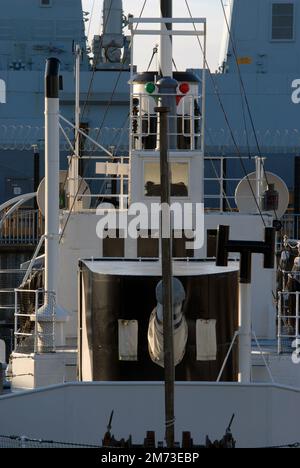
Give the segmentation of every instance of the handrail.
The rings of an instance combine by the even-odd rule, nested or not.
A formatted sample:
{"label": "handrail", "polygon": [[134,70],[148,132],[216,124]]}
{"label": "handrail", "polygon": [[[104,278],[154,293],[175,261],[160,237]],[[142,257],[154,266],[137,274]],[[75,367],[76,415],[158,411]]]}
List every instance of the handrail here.
{"label": "handrail", "polygon": [[5,221],[24,203],[24,201],[23,199],[19,201],[8,210],[0,221],[0,229],[1,229]]}
{"label": "handrail", "polygon": [[46,234],[43,234],[40,239],[36,249],[28,267],[22,283],[21,288],[25,285],[31,274],[34,266],[34,264],[37,258],[41,248],[47,236]]}
{"label": "handrail", "polygon": [[[20,351],[25,354],[41,352],[42,347],[45,346],[49,350],[46,352],[51,352],[55,351],[55,331],[56,311],[55,306],[56,302],[54,293],[43,289],[32,290],[28,290],[20,288],[15,288],[14,293],[15,297],[14,314],[14,345],[15,351],[18,351],[19,345],[20,344],[19,339],[21,337],[26,338],[33,337],[33,343],[28,345],[29,349],[21,349]],[[21,302],[18,301],[18,296],[26,294],[34,295],[34,299],[31,297],[32,306],[34,307],[33,313],[29,314],[23,313],[20,307]],[[32,332],[26,332],[22,330],[19,325],[18,319],[27,317],[32,321],[34,321],[34,326]],[[39,316],[40,304],[45,301],[43,297],[47,297],[50,314],[46,319],[41,314]],[[42,326],[46,322],[48,326]]]}
{"label": "handrail", "polygon": [[[300,335],[300,291],[278,291],[278,312],[277,316],[278,324],[277,336],[278,342],[278,354],[282,354],[285,350],[283,346],[283,341],[286,340],[291,340],[291,341],[299,339]],[[295,302],[293,305],[294,310],[287,311],[287,302],[291,297],[295,297]],[[285,328],[290,328],[292,333],[284,332]],[[292,347],[292,342],[288,344]],[[289,304],[289,309],[291,306]]]}
{"label": "handrail", "polygon": [[19,202],[20,200],[24,200],[23,203],[37,196],[37,194],[35,191],[34,193],[24,194],[21,195],[7,201],[0,205],[0,212],[1,212],[15,203]]}

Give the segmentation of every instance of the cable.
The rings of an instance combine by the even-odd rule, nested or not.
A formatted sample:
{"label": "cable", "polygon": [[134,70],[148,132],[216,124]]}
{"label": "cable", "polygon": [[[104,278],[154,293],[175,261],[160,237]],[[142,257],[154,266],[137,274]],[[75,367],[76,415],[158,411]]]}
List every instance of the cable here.
{"label": "cable", "polygon": [[294,449],[299,449],[300,447],[300,443],[296,442],[298,443],[282,445],[274,446],[264,447],[260,447],[260,449],[289,449],[287,448]]}
{"label": "cable", "polygon": [[97,63],[101,53],[103,41],[103,37],[106,31],[106,29],[110,16],[112,8],[113,2],[111,2],[110,5],[105,24],[103,26],[103,34],[102,34],[99,46],[98,55],[97,53],[96,59],[93,64],[92,75],[89,86],[86,100],[81,112],[81,119],[82,119],[85,113],[86,108],[89,102],[89,98],[92,90],[92,87],[96,71]]}
{"label": "cable", "polygon": [[68,447],[72,447],[93,448],[101,448],[101,446],[98,446],[90,444],[82,444],[74,443],[62,442],[50,440],[39,439],[35,439],[19,436],[10,436],[0,435],[0,439],[15,441],[32,443],[40,444],[57,445],[62,445]]}
{"label": "cable", "polygon": [[[249,186],[251,192],[264,227],[268,227],[267,226],[257,199],[248,174],[237,143],[226,112],[218,87],[215,80],[213,76],[207,60],[204,53],[203,47],[201,43],[200,39],[197,35],[197,38],[200,48],[205,59],[205,64],[208,70],[210,78],[212,82],[214,90],[225,119],[226,124],[229,130],[231,138],[238,155],[242,169]],[[191,19],[194,19],[189,5],[188,0],[184,0],[186,5]],[[197,31],[195,23],[193,23],[195,31]]]}
{"label": "cable", "polygon": [[249,115],[250,120],[256,143],[257,149],[260,157],[262,157],[262,153],[261,152],[257,134],[252,115],[248,99],[246,92],[244,83],[242,78],[240,66],[236,49],[233,37],[230,28],[223,0],[220,0],[221,5],[227,28],[234,55],[236,62],[240,83],[243,91],[246,104]]}
{"label": "cable", "polygon": [[[111,2],[105,24],[103,26],[103,33],[100,41],[98,53],[95,60],[93,65],[92,74],[89,85],[87,96],[84,104],[82,109],[80,113],[80,120],[82,121],[88,104],[92,89],[92,87],[96,71],[96,66],[101,54],[103,39],[110,16],[112,8],[113,2]],[[72,154],[68,162],[68,168],[65,179],[63,184],[63,188],[65,188],[68,179],[68,175],[70,167],[71,166],[74,155],[75,154]],[[78,131],[74,142],[74,147],[76,147],[77,139],[79,138],[79,134]],[[93,6],[92,8],[90,20],[90,25],[92,20],[92,15],[95,4],[95,0],[94,1]],[[79,157],[79,154],[74,156]]]}
{"label": "cable", "polygon": [[[223,0],[220,0],[221,5],[226,24],[227,29],[232,47],[233,52],[236,62],[241,89],[243,93],[251,125],[256,144],[259,156],[261,159],[263,158],[259,142],[258,137],[254,123],[254,121],[251,110],[243,79],[242,77],[241,70],[238,58],[237,49],[236,51],[235,43],[231,31],[226,12]],[[268,177],[267,173],[263,164],[262,166],[267,186],[269,186]],[[277,211],[274,209],[275,218],[278,220]],[[242,97],[243,100],[243,96]]]}
{"label": "cable", "polygon": [[93,14],[94,13],[95,3],[96,0],[93,0],[92,8],[91,11],[90,15],[90,19],[87,32],[87,37],[89,37],[91,26]]}
{"label": "cable", "polygon": [[[116,91],[123,71],[124,70],[124,66],[125,64],[123,63],[118,75],[117,79],[110,98],[103,116],[101,124],[99,127],[98,133],[95,139],[97,141],[104,124],[114,97]],[[144,0],[144,2],[140,13],[139,18],[141,18],[144,12],[147,2],[147,0]],[[126,56],[122,61],[126,63],[127,58],[130,50],[132,46],[131,42],[130,45],[127,51],[127,55]],[[139,24],[138,22],[135,29],[137,29]]]}
{"label": "cable", "polygon": [[[227,194],[223,186],[222,187],[222,182],[219,176],[218,177],[218,172],[216,167],[212,159],[210,159],[210,161],[211,165],[216,177],[217,181],[219,182],[220,188],[222,191],[222,195],[223,201],[225,200],[230,212],[233,212],[233,208],[231,207],[230,202],[228,198]],[[212,140],[210,135],[208,132],[206,126],[205,129],[206,134],[210,140],[211,144],[212,142]],[[225,173],[221,174],[221,168],[220,170],[220,175],[223,179],[224,181],[224,174]]]}
{"label": "cable", "polygon": [[149,63],[147,70],[147,72],[149,71],[152,64],[155,56],[157,55],[158,51],[158,45],[156,45],[153,50],[152,56]]}
{"label": "cable", "polygon": [[251,155],[250,142],[248,132],[248,130],[246,118],[246,114],[244,98],[243,99],[241,84],[240,85],[241,104],[242,108],[243,120],[245,132],[246,139],[246,143],[249,160],[251,159]]}
{"label": "cable", "polygon": [[[113,97],[115,93],[123,71],[124,69],[124,63],[123,65],[119,72],[110,100],[108,104],[100,127],[95,138],[96,142],[98,138],[103,126],[110,107],[112,103]],[[71,207],[68,214],[66,221],[61,233],[59,242],[61,243],[63,237],[65,232],[76,202],[79,193],[84,180],[84,174],[83,174],[76,193]],[[140,13],[139,18],[141,18],[144,12],[147,2],[147,0],[144,0],[144,2]],[[111,2],[111,4],[109,12],[110,14],[111,7],[113,2]],[[138,27],[139,23],[136,24],[136,30]],[[131,43],[129,48],[133,47]]]}

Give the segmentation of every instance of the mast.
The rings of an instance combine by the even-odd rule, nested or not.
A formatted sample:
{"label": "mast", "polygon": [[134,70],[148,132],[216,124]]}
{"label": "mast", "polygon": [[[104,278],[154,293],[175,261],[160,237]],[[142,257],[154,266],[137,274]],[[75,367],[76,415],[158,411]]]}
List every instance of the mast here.
{"label": "mast", "polygon": [[70,196],[69,203],[69,208],[76,212],[78,204],[76,198],[78,195],[78,184],[79,168],[80,146],[80,132],[79,134],[80,126],[80,71],[81,51],[81,47],[77,44],[75,48],[75,142],[74,153],[72,157],[70,167],[69,192]]}
{"label": "mast", "polygon": [[[161,28],[161,33],[162,31],[160,42],[160,63],[161,73],[163,77],[173,77],[173,71],[172,67],[173,63],[172,44],[172,36],[166,35],[165,34],[166,31],[172,31],[172,23],[168,23],[166,24],[162,23]],[[172,0],[160,0],[161,18],[172,18]]]}
{"label": "mast", "polygon": [[58,59],[54,58],[49,58],[47,62],[45,82],[46,84],[45,109],[45,194],[45,232],[46,236],[45,245],[45,291],[57,294],[58,282],[57,276],[58,254],[59,243],[58,239],[59,231],[59,137],[59,75],[60,63]]}
{"label": "mast", "polygon": [[160,160],[161,182],[161,205],[168,208],[162,210],[161,242],[162,254],[163,301],[163,325],[164,347],[165,390],[165,417],[166,429],[165,436],[168,448],[173,448],[175,441],[175,410],[174,405],[175,401],[174,396],[175,372],[174,355],[174,335],[173,301],[172,280],[173,276],[172,267],[171,217],[169,208],[171,195],[170,184],[170,170],[169,159],[168,136],[169,125],[168,118],[169,108],[161,106],[155,109],[159,113],[160,119]]}
{"label": "mast", "polygon": [[[166,32],[172,30],[172,23],[161,23],[160,65],[162,78],[159,82],[158,87],[160,96],[160,107],[155,108],[159,115],[160,168],[161,176],[161,202],[162,206],[169,207],[162,214],[161,238],[162,258],[163,296],[163,315],[164,349],[165,389],[165,420],[166,428],[165,437],[168,449],[174,448],[175,442],[175,397],[174,392],[175,376],[174,353],[174,331],[172,289],[172,280],[173,276],[172,267],[172,253],[170,205],[171,199],[169,149],[176,149],[176,132],[174,116],[176,115],[176,103],[175,96],[177,87],[177,83],[173,78],[172,63],[173,65],[172,44],[172,36],[166,35]],[[172,18],[172,0],[161,0],[161,18]],[[166,237],[164,232],[167,226],[169,231]]]}

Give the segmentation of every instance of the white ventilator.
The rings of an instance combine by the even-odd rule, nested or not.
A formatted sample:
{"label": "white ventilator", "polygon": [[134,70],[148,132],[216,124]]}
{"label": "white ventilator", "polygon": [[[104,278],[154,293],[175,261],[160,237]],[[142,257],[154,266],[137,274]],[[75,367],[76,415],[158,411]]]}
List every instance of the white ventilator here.
{"label": "white ventilator", "polygon": [[[157,306],[153,311],[150,317],[148,331],[148,344],[150,357],[154,363],[164,368],[164,346],[163,323],[163,284],[161,280],[156,289]],[[182,306],[185,299],[185,292],[182,284],[178,279],[174,278],[173,281],[173,302],[174,324],[174,363],[176,367],[182,360],[184,358],[188,336],[188,326],[182,310]]]}

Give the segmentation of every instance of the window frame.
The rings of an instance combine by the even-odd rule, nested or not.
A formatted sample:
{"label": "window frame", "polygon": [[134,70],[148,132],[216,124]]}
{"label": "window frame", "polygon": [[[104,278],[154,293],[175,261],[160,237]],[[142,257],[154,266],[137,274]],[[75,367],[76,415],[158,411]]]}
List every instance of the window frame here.
{"label": "window frame", "polygon": [[[169,161],[170,165],[178,163],[185,164],[187,165],[188,181],[189,185],[188,186],[188,195],[186,196],[172,196],[171,194],[171,198],[176,201],[177,200],[190,200],[191,198],[191,164],[190,160],[185,160],[181,158],[177,159],[178,158],[174,158]],[[148,158],[144,160],[143,161],[143,166],[142,187],[143,192],[142,193],[142,198],[144,201],[155,200],[160,200],[160,197],[152,196],[147,196],[145,193],[145,168],[146,164],[150,163],[154,163],[160,165],[160,161],[156,158]]]}
{"label": "window frame", "polygon": [[[270,12],[271,10],[270,19],[270,42],[276,43],[280,43],[280,42],[284,43],[288,43],[295,42],[296,38],[296,8],[297,6],[295,1],[282,1],[277,0],[279,1],[271,1],[270,6]],[[283,4],[289,5],[293,5],[293,37],[288,39],[280,38],[279,39],[273,38],[273,6],[276,5],[285,5]]]}

